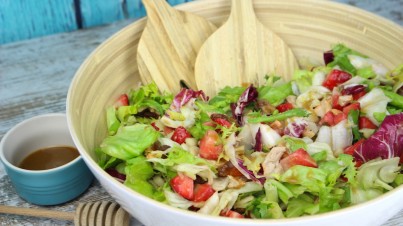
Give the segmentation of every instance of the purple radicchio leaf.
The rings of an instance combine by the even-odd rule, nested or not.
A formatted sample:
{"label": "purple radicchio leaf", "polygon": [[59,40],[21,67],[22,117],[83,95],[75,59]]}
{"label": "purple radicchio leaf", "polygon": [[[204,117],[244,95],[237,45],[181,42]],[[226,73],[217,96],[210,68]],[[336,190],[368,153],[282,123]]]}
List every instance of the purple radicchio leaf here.
{"label": "purple radicchio leaf", "polygon": [[116,169],[112,168],[109,168],[105,170],[107,173],[119,181],[123,183],[126,179],[126,175],[119,173]]}
{"label": "purple radicchio leaf", "polygon": [[260,126],[256,134],[255,139],[255,143],[254,150],[258,152],[261,152],[263,149],[262,136]]}
{"label": "purple radicchio leaf", "polygon": [[237,159],[238,166],[245,172],[241,172],[242,174],[246,176],[245,173],[249,176],[247,178],[259,183],[264,184],[266,179],[265,177],[256,177],[252,171],[248,169],[247,168],[243,163],[243,160],[239,159]]}
{"label": "purple radicchio leaf", "polygon": [[251,85],[241,94],[236,104],[231,104],[231,108],[233,116],[237,121],[239,125],[243,125],[243,112],[245,107],[250,103],[256,101],[258,94],[257,89]]}
{"label": "purple radicchio leaf", "polygon": [[175,96],[173,101],[171,105],[171,109],[179,112],[181,107],[185,105],[187,103],[193,98],[197,98],[200,97],[203,101],[207,101],[208,99],[202,90],[196,91],[195,91],[191,89],[182,88],[180,92]]}
{"label": "purple radicchio leaf", "polygon": [[288,124],[285,128],[284,130],[284,134],[290,136],[298,138],[301,138],[305,129],[307,125],[306,122],[297,120],[299,121],[296,121]]}
{"label": "purple radicchio leaf", "polygon": [[323,57],[325,64],[326,65],[330,63],[334,60],[334,55],[332,50],[330,50],[325,52],[324,51]]}
{"label": "purple radicchio leaf", "polygon": [[341,92],[342,95],[351,95],[359,93],[365,90],[367,88],[363,85],[352,85],[350,86],[346,86]]}
{"label": "purple radicchio leaf", "polygon": [[403,113],[398,114],[386,116],[384,120],[377,131],[366,140],[358,146],[354,153],[354,157],[361,160],[365,162],[379,157],[383,159],[387,159],[395,157],[400,157],[400,162],[402,162],[403,156]]}

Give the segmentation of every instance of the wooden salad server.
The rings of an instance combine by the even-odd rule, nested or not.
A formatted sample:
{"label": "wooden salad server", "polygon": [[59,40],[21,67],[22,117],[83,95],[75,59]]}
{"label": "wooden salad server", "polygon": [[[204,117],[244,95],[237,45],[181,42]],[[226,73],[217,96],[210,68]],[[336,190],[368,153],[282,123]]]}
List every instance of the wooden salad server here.
{"label": "wooden salad server", "polygon": [[130,225],[131,216],[123,209],[116,203],[108,202],[104,201],[102,202],[98,201],[93,203],[80,203],[77,208],[75,212],[68,212],[56,211],[44,209],[24,208],[18,207],[4,206],[0,205],[0,213],[22,215],[27,216],[42,217],[46,218],[63,220],[74,221],[74,225],[79,226],[111,226],[115,225],[120,226],[126,226]]}
{"label": "wooden salad server", "polygon": [[206,39],[216,30],[216,26],[202,17],[186,12],[177,10],[173,8],[164,0],[142,0],[146,10],[148,19],[146,26],[143,32],[138,46],[137,59],[141,81],[145,84],[155,81],[160,90],[176,93],[180,91],[180,87],[177,81],[184,80],[191,88],[196,89],[196,84],[194,76],[194,66],[198,51]]}
{"label": "wooden salad server", "polygon": [[252,83],[256,85],[263,85],[267,74],[276,74],[285,78],[291,78],[293,72],[298,66],[297,61],[292,51],[284,41],[276,34],[264,26],[257,18],[254,12],[252,0],[232,0],[231,12],[228,19],[216,32],[211,35],[201,48],[197,57],[195,67],[196,86],[210,96],[214,96],[218,90],[226,86],[235,86],[246,85]]}

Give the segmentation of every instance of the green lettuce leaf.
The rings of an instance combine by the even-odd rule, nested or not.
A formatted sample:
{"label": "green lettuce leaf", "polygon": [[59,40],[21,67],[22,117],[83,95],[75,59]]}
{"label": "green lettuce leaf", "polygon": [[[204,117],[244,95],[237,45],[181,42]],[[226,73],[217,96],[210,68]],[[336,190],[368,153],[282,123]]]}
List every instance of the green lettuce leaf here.
{"label": "green lettuce leaf", "polygon": [[117,119],[116,111],[115,107],[109,107],[106,111],[107,128],[108,130],[109,135],[113,135],[116,134],[116,133],[119,128],[121,124],[118,118]]}
{"label": "green lettuce leaf", "polygon": [[221,90],[220,90],[218,94],[209,101],[209,104],[213,106],[214,108],[223,110],[221,111],[223,112],[231,112],[230,104],[232,103],[236,103],[241,95],[245,90],[247,88],[243,87],[226,87]]}
{"label": "green lettuce leaf", "polygon": [[147,161],[147,160],[144,156],[140,156],[126,161],[125,173],[126,175],[126,180],[132,181],[139,180],[147,180],[151,178],[154,174],[153,168],[151,163]]}
{"label": "green lettuce leaf", "polygon": [[303,194],[296,198],[291,199],[289,203],[285,212],[285,216],[288,218],[297,217],[307,214],[311,215],[316,213],[319,212],[319,204],[315,203],[315,199],[311,196],[306,194]]}
{"label": "green lettuce leaf", "polygon": [[142,155],[145,149],[155,143],[160,135],[152,126],[144,124],[134,124],[136,125],[122,127],[115,136],[109,136],[103,140],[100,146],[101,150],[108,155],[119,159],[126,160]]}
{"label": "green lettuce leaf", "polygon": [[403,109],[403,96],[400,95],[391,91],[388,91],[384,89],[382,89],[386,97],[390,98],[390,100],[391,100],[389,104],[393,106],[398,108],[399,109]]}
{"label": "green lettuce leaf", "polygon": [[312,86],[312,79],[314,72],[306,70],[296,70],[293,75],[293,81],[294,79],[296,83],[300,92],[301,93],[302,93],[308,90],[308,88]]}
{"label": "green lettuce leaf", "polygon": [[324,170],[316,168],[308,167],[300,165],[295,165],[289,169],[280,176],[280,182],[286,182],[292,184],[297,184],[302,186],[306,188],[308,192],[316,193],[320,193],[321,189],[325,188],[327,179],[327,172]]}
{"label": "green lettuce leaf", "polygon": [[293,93],[291,82],[287,82],[289,83],[282,84],[274,87],[270,86],[264,86],[259,88],[258,93],[259,93],[258,98],[261,99],[268,101],[271,105],[276,106],[277,106],[285,101],[284,100],[289,96],[294,94]]}
{"label": "green lettuce leaf", "polygon": [[309,112],[303,109],[299,108],[295,108],[284,112],[268,116],[264,115],[262,115],[256,116],[256,115],[252,113],[248,114],[248,123],[252,123],[252,124],[264,122],[268,122],[266,123],[277,121],[275,120],[282,121],[288,119],[286,118],[297,117],[305,117],[309,116]]}
{"label": "green lettuce leaf", "polygon": [[282,210],[277,202],[270,201],[266,200],[264,195],[263,195],[256,198],[247,206],[246,210],[247,212],[252,214],[255,218],[262,219],[277,219],[284,218],[284,216]]}
{"label": "green lettuce leaf", "polygon": [[342,44],[338,44],[334,46],[333,45],[332,51],[334,56],[334,60],[330,63],[329,62],[328,66],[333,67],[337,65],[343,70],[348,72],[354,75],[358,73],[356,69],[351,63],[348,57],[348,55],[355,55],[363,57],[367,57],[349,48]]}
{"label": "green lettuce leaf", "polygon": [[144,156],[140,156],[126,161],[126,165],[125,169],[126,179],[124,184],[134,190],[150,198],[154,198],[154,194],[156,190],[152,184],[147,181],[149,179],[154,175],[153,167],[152,167],[151,163],[147,162],[147,160]]}
{"label": "green lettuce leaf", "polygon": [[[209,162],[205,159],[197,157],[191,153],[185,150],[180,147],[172,147],[170,151],[167,154],[166,158],[149,158],[148,161],[154,163],[154,168],[159,171],[165,174],[169,174],[168,176],[169,178],[175,176],[176,172],[174,168],[174,166],[181,164],[205,165],[208,166],[215,174],[216,170],[215,167]],[[189,172],[190,175],[193,172]]]}
{"label": "green lettuce leaf", "polygon": [[286,143],[286,147],[292,152],[293,152],[301,148],[305,150],[307,150],[308,146],[307,145],[303,139],[288,136],[284,136],[283,138]]}

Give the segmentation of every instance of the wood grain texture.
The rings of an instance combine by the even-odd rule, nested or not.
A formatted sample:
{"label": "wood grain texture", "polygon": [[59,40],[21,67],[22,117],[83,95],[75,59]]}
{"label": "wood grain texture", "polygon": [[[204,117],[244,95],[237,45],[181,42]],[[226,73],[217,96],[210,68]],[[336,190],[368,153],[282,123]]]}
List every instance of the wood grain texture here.
{"label": "wood grain texture", "polygon": [[147,14],[147,24],[142,34],[139,44],[137,56],[137,62],[139,66],[139,71],[142,81],[146,84],[155,81],[160,90],[169,91],[173,93],[179,92],[180,88],[179,81],[184,80],[191,88],[196,89],[196,84],[194,74],[194,65],[199,49],[206,40],[216,29],[215,25],[203,18],[187,12],[177,10],[160,0],[143,0],[143,4],[146,6]]}
{"label": "wood grain texture", "polygon": [[295,69],[298,68],[298,63],[290,47],[275,33],[261,23],[256,17],[252,0],[232,0],[231,13],[227,21],[215,32],[211,35],[203,45],[196,60],[195,71],[195,75],[197,87],[202,90],[209,96],[214,96],[218,91],[226,86],[239,86],[243,84],[252,84],[259,86],[265,84],[265,75],[274,74],[284,77],[286,80],[290,80]]}
{"label": "wood grain texture", "polygon": [[74,0],[56,0],[58,1],[50,0],[0,0],[0,44],[38,37],[50,34],[71,31],[77,29],[77,25],[74,8]]}

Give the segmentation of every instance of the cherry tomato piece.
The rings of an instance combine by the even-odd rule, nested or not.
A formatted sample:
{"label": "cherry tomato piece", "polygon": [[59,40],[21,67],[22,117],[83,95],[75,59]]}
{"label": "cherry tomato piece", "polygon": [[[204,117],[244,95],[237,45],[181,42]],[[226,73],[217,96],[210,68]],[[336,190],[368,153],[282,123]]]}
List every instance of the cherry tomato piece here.
{"label": "cherry tomato piece", "polygon": [[293,109],[293,105],[291,103],[287,102],[282,104],[281,104],[276,107],[276,108],[279,112],[283,112]]}
{"label": "cherry tomato piece", "polygon": [[296,165],[301,165],[311,167],[317,167],[317,165],[315,161],[304,149],[301,148],[290,154],[286,157],[280,160],[280,163],[283,169],[286,170]]}
{"label": "cherry tomato piece", "polygon": [[348,115],[351,110],[360,110],[360,103],[358,102],[354,102],[356,103],[352,103],[343,108],[343,113],[347,115]]}
{"label": "cherry tomato piece", "polygon": [[365,117],[361,116],[363,117],[359,117],[359,129],[365,129],[363,128],[372,129],[377,129],[377,127],[369,118]]}

